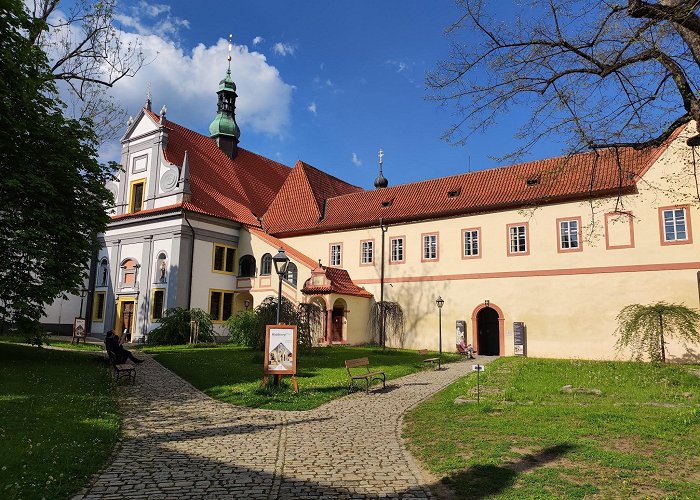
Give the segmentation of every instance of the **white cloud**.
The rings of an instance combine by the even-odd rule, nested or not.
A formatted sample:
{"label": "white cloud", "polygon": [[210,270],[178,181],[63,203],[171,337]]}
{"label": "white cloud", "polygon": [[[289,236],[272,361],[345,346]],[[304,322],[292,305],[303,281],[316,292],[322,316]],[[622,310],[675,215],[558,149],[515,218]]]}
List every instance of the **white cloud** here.
{"label": "white cloud", "polygon": [[353,151],[351,160],[354,165],[359,167],[360,166],[362,165],[362,162],[358,157],[355,152],[354,153]]}
{"label": "white cloud", "polygon": [[408,66],[406,62],[401,61],[391,60],[387,60],[386,63],[395,67],[396,67],[396,71],[399,73],[402,72],[407,69]]}
{"label": "white cloud", "polygon": [[307,107],[308,111],[309,111],[315,115],[317,114],[317,106],[315,102],[313,102]]}
{"label": "white cloud", "polygon": [[[206,123],[213,118],[216,112],[216,89],[227,68],[228,41],[222,38],[213,46],[198,45],[190,51],[185,51],[179,44],[154,34],[143,36],[124,32],[124,43],[141,40],[146,59],[151,62],[142,68],[135,77],[122,80],[111,90],[115,100],[127,109],[129,114],[136,115],[145,100],[147,84],[151,83],[153,98],[153,109],[157,112],[163,104],[167,104],[170,118],[194,129],[197,123]],[[283,134],[290,120],[290,109],[293,87],[283,81],[277,69],[268,63],[265,56],[257,52],[249,52],[247,46],[233,45],[231,66],[232,76],[237,86],[236,119],[242,130],[242,145],[244,145],[246,129],[274,135]]]}
{"label": "white cloud", "polygon": [[256,36],[252,41],[252,45],[255,46],[263,42],[264,40],[264,38],[260,36]]}
{"label": "white cloud", "polygon": [[149,4],[148,2],[141,0],[138,4],[130,6],[126,10],[115,13],[114,18],[117,22],[117,27],[130,28],[137,33],[143,35],[147,35],[154,34],[166,38],[171,37],[177,39],[182,28],[189,29],[190,25],[188,20],[171,15],[171,6],[163,4]]}
{"label": "white cloud", "polygon": [[278,42],[273,45],[273,51],[278,55],[282,56],[293,55],[296,50],[296,46],[286,43]]}
{"label": "white cloud", "polygon": [[333,87],[334,85],[330,79],[327,79],[326,82],[325,82],[328,87]]}

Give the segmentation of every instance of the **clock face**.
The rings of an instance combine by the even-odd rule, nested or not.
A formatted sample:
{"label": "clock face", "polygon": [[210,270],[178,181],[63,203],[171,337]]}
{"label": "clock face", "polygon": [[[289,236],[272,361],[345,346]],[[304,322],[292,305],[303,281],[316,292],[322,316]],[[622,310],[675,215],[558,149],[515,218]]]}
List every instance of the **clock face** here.
{"label": "clock face", "polygon": [[175,188],[178,180],[178,175],[176,169],[171,168],[166,171],[161,177],[160,181],[161,189],[164,191],[170,191]]}

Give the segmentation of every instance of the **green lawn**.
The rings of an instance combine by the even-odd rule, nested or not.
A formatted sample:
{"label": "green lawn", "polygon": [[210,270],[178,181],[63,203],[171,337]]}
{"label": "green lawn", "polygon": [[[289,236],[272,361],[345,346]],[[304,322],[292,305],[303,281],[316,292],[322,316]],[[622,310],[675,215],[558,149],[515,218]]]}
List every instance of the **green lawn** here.
{"label": "green lawn", "polygon": [[[472,374],[447,388],[409,413],[405,420],[404,435],[409,441],[409,448],[429,469],[455,490],[459,498],[481,498],[491,495],[495,498],[579,498],[590,496],[605,498],[700,498],[700,380],[698,367],[671,365],[660,366],[620,362],[565,361],[517,358],[502,358],[487,366],[481,377],[482,404],[454,404],[455,398],[475,399],[476,376]],[[602,395],[563,393],[559,389],[568,384],[578,387],[602,390]]]}
{"label": "green lawn", "polygon": [[102,468],[112,453],[120,431],[120,423],[109,374],[102,357],[85,354],[4,343],[0,343],[0,498],[7,499],[67,498],[84,486],[92,475]]}
{"label": "green lawn", "polygon": [[[369,358],[370,368],[385,371],[387,380],[399,377],[424,369],[423,357],[415,351],[388,349],[383,352],[381,348],[338,346],[314,348],[309,352],[301,351],[297,363],[297,378],[300,392],[295,395],[289,386],[290,377],[284,377],[282,388],[262,388],[263,366],[263,352],[228,345],[213,347],[191,347],[187,346],[147,347],[142,351],[156,354],[156,360],[212,397],[222,401],[250,407],[289,410],[309,410],[347,393],[348,381],[344,360],[365,357]],[[445,361],[455,360],[458,356],[454,354],[442,354]]]}
{"label": "green lawn", "polygon": [[[102,344],[87,344],[83,342],[73,344],[69,341],[52,339],[50,335],[47,340],[46,345],[53,347],[58,347],[75,350],[86,351],[102,351],[103,349]],[[2,335],[0,338],[0,342],[17,343],[27,343],[26,337],[14,335]]]}

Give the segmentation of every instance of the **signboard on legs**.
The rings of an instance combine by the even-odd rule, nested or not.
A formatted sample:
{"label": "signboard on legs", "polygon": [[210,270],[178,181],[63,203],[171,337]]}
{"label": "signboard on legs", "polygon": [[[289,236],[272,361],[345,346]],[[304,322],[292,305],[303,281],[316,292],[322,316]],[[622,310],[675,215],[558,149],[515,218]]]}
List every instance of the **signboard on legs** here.
{"label": "signboard on legs", "polygon": [[297,329],[296,325],[267,325],[266,330],[264,360],[264,374],[263,385],[267,385],[267,375],[292,375],[292,381],[294,386],[295,392],[298,392],[296,377],[297,345]]}

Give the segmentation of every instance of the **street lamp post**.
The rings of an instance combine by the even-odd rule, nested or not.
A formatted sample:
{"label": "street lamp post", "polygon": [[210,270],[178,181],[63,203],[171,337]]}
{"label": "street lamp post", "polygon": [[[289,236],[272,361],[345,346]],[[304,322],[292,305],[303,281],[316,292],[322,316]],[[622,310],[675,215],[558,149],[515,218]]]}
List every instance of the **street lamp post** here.
{"label": "street lamp post", "polygon": [[81,303],[80,304],[80,318],[83,318],[83,301],[86,295],[90,290],[87,289],[83,287],[80,292]]}
{"label": "street lamp post", "polygon": [[280,312],[282,293],[282,277],[286,274],[288,263],[289,265],[289,259],[286,255],[284,249],[280,248],[277,254],[273,258],[274,265],[279,278],[278,299],[277,304],[277,308],[276,323],[279,324],[280,322]]}
{"label": "street lamp post", "polygon": [[442,346],[441,327],[441,311],[444,304],[444,300],[439,296],[436,301],[437,306],[439,311],[439,352],[438,365],[438,369],[441,369]]}

